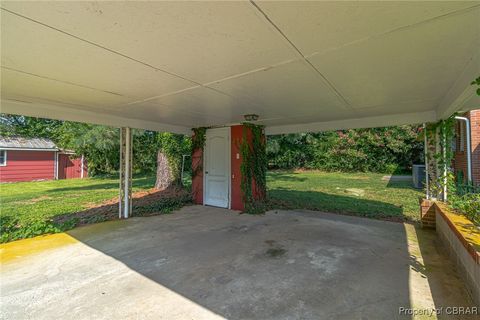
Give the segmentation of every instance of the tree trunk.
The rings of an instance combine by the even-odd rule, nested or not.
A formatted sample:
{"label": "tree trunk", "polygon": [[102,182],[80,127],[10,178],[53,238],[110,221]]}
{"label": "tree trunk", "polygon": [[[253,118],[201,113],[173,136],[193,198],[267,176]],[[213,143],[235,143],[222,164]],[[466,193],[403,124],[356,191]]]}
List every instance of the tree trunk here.
{"label": "tree trunk", "polygon": [[159,149],[157,156],[157,169],[156,178],[155,189],[159,190],[163,190],[169,187],[173,184],[175,178],[167,156]]}

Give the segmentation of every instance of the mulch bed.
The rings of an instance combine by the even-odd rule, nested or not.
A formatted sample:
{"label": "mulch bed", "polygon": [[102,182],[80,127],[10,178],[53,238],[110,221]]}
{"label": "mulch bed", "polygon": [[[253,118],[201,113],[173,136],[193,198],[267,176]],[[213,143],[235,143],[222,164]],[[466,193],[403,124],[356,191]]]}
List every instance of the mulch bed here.
{"label": "mulch bed", "polygon": [[[172,187],[164,190],[148,189],[150,190],[136,192],[132,194],[133,202],[132,201],[133,216],[142,216],[159,214],[160,213],[167,213],[184,205],[191,202],[191,196],[189,191],[182,188]],[[98,222],[119,219],[119,197],[115,197],[98,204],[89,204],[85,210],[79,212],[71,213],[55,217],[53,223],[61,225],[70,221],[75,220],[75,226],[83,225]]]}

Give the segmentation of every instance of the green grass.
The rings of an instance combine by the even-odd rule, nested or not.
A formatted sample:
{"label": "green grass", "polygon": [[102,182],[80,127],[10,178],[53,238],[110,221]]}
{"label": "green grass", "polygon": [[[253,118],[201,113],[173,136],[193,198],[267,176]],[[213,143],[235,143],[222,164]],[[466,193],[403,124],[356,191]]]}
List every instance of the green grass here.
{"label": "green grass", "polygon": [[[375,218],[418,221],[418,199],[423,193],[412,188],[408,182],[399,182],[391,183],[381,180],[383,174],[351,173],[328,173],[308,171],[306,172],[269,172],[267,178],[268,194],[272,208],[298,208],[341,213],[364,216]],[[117,177],[94,178],[0,184],[0,196],[1,242],[30,237],[46,233],[53,233],[69,229],[75,226],[76,221],[66,219],[62,224],[52,221],[56,217],[63,216],[79,212],[118,196],[119,181]],[[149,189],[154,186],[155,176],[138,176],[133,179],[133,192]],[[348,192],[352,188],[363,195],[358,196]],[[137,214],[141,211],[137,208]]]}
{"label": "green grass", "polygon": [[[329,173],[313,171],[303,172],[268,172],[267,179],[268,196],[273,207],[297,208],[324,211],[363,216],[381,219],[419,221],[419,209],[418,198],[423,195],[422,191],[412,188],[410,182],[394,182],[382,181],[383,174],[365,173]],[[345,189],[353,189],[359,193],[363,195],[355,195]]]}
{"label": "green grass", "polygon": [[[50,222],[53,217],[81,211],[93,205],[118,196],[119,182],[117,177],[74,179],[50,181],[27,182],[0,184],[0,216],[2,229],[1,242],[16,239],[31,237],[39,234],[62,231],[71,227],[70,225],[55,225]],[[141,176],[133,178],[133,192],[153,188],[155,181],[155,176]]]}

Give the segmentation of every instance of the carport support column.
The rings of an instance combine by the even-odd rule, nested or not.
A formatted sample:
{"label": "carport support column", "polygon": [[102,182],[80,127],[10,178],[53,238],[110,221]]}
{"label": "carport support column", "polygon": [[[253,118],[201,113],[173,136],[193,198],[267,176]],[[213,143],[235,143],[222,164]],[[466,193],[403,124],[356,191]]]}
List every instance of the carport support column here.
{"label": "carport support column", "polygon": [[124,218],[124,219],[128,218],[131,214],[132,210],[132,196],[131,192],[132,174],[132,135],[131,128],[127,127],[122,127],[120,130],[120,181],[119,218],[121,219]]}

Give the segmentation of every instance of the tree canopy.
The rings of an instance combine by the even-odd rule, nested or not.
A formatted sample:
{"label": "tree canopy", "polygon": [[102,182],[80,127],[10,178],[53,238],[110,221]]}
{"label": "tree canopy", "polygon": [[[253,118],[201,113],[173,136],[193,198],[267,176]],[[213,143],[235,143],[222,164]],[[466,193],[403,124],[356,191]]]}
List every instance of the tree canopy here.
{"label": "tree canopy", "polygon": [[[73,150],[78,154],[83,154],[88,160],[88,170],[91,175],[115,173],[119,167],[119,129],[112,127],[74,122],[45,119],[3,114],[0,117],[0,136],[42,137],[52,139],[60,148]],[[137,172],[155,172],[158,150],[162,150],[169,158],[172,167],[179,171],[183,154],[190,154],[190,138],[183,135],[133,129],[133,170]]]}
{"label": "tree canopy", "polygon": [[[296,168],[315,169],[330,171],[357,171],[390,173],[409,170],[413,163],[423,163],[423,144],[419,136],[420,127],[416,126],[395,126],[381,128],[344,130],[315,133],[305,133],[271,136],[267,137],[267,156],[269,168],[288,169]],[[115,173],[119,167],[119,128],[65,121],[0,114],[0,136],[44,137],[52,139],[59,147],[74,150],[79,154],[84,154],[88,160],[89,173],[93,175]],[[134,166],[135,172],[155,172],[157,165],[157,152],[160,150],[167,155],[173,171],[177,176],[181,167],[182,155],[191,153],[191,140],[188,136],[144,130],[133,130]]]}

